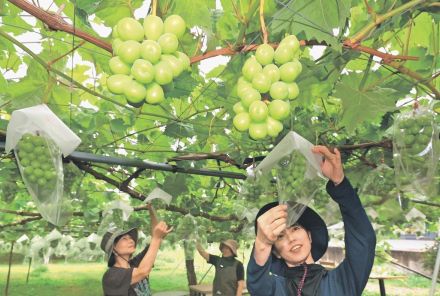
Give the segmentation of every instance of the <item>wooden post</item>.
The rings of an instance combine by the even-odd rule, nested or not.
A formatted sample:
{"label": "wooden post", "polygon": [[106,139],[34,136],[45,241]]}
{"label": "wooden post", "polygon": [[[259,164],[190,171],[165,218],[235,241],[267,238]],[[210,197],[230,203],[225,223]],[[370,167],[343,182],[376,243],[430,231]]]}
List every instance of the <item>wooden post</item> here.
{"label": "wooden post", "polygon": [[9,264],[7,278],[5,289],[5,296],[8,296],[8,292],[10,279],[11,267],[12,263],[13,249],[15,241],[12,241],[11,246],[9,257]]}
{"label": "wooden post", "polygon": [[380,294],[382,296],[386,296],[385,286],[384,283],[384,279],[380,278],[379,280]]}
{"label": "wooden post", "polygon": [[440,267],[440,244],[438,244],[438,247],[437,256],[433,272],[432,277],[432,284],[431,286],[429,295],[432,296],[434,296],[438,276]]}
{"label": "wooden post", "polygon": [[30,272],[31,265],[32,261],[32,257],[29,257],[29,262],[27,275],[26,280],[26,284],[28,284]]}
{"label": "wooden post", "polygon": [[194,266],[194,260],[192,259],[190,260],[185,260],[187,275],[188,285],[196,285],[197,283],[197,279]]}

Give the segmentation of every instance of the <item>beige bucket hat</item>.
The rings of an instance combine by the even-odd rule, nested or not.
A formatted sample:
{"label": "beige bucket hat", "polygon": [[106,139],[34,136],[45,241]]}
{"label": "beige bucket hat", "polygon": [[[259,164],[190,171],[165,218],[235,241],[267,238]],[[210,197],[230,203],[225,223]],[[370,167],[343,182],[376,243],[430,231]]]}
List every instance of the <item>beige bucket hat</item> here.
{"label": "beige bucket hat", "polygon": [[220,243],[220,251],[223,244],[224,245],[230,248],[235,257],[236,255],[237,257],[237,250],[239,246],[237,242],[238,241],[236,241],[232,239],[227,239],[229,240],[225,240]]}

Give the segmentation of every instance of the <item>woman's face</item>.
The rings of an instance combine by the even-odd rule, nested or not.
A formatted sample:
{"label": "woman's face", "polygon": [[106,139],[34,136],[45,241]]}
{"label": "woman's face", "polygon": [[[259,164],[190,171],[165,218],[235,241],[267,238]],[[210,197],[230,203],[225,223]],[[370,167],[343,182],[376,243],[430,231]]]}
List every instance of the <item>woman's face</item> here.
{"label": "woman's face", "polygon": [[293,225],[282,232],[275,243],[275,250],[278,255],[285,260],[288,266],[295,266],[304,263],[314,263],[313,259],[311,255],[311,241],[310,234],[302,226],[298,225]]}
{"label": "woman's face", "polygon": [[125,255],[130,255],[134,253],[136,249],[136,246],[134,241],[130,235],[126,234],[120,238],[116,244],[115,243],[114,249],[117,253],[118,254],[122,256]]}

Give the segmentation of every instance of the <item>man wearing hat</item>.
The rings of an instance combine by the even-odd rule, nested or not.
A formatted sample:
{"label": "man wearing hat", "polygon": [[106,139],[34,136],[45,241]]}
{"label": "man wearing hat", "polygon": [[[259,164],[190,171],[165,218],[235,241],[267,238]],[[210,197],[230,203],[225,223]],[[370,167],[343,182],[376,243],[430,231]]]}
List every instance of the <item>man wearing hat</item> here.
{"label": "man wearing hat", "polygon": [[357,194],[343,172],[340,152],[336,149],[332,153],[326,146],[314,146],[312,152],[321,154],[323,158],[321,168],[323,175],[329,179],[326,189],[329,194],[339,205],[344,223],[345,235],[345,259],[337,268],[331,271],[325,270],[320,264],[314,264],[325,254],[328,244],[328,234],[326,225],[319,215],[311,209],[307,207],[294,225],[287,225],[287,206],[273,202],[262,207],[257,215],[255,224],[256,234],[256,239],[247,270],[247,287],[252,296],[292,296],[310,296],[314,295],[327,296],[354,296],[361,295],[366,284],[374,261],[376,238],[374,231]]}
{"label": "man wearing hat", "polygon": [[135,251],[138,237],[138,232],[136,227],[128,230],[114,230],[106,233],[103,237],[101,243],[101,247],[104,251],[108,260],[108,268],[103,277],[102,283],[105,296],[109,295],[116,296],[151,296],[148,278],[151,271],[161,243],[163,239],[173,228],[169,229],[165,222],[157,222],[154,210],[151,205],[148,205],[150,215],[152,232],[152,237],[150,245],[145,247],[143,251],[136,256],[131,258]]}
{"label": "man wearing hat", "polygon": [[215,275],[213,285],[213,295],[241,296],[244,286],[244,268],[242,263],[235,258],[237,255],[238,244],[235,240],[229,239],[221,242],[219,248],[222,254],[222,257],[210,254],[204,250],[200,243],[197,243],[197,250],[204,259],[215,267]]}

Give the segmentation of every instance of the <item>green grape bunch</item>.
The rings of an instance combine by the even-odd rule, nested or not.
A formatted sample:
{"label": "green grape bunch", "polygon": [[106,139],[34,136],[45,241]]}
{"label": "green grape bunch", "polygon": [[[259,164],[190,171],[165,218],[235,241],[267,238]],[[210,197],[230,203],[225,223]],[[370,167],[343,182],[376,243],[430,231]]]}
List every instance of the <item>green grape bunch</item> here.
{"label": "green grape bunch", "polygon": [[429,145],[433,136],[434,132],[433,117],[429,114],[424,115],[408,117],[398,123],[396,127],[395,134],[395,140],[397,148],[407,151],[410,155],[416,155],[424,151]]}
{"label": "green grape bunch", "polygon": [[189,215],[185,215],[180,221],[176,228],[175,232],[177,237],[181,239],[189,239],[195,236],[196,236],[197,229],[197,225],[195,220],[193,216]]}
{"label": "green grape bunch", "polygon": [[299,190],[304,187],[305,177],[307,166],[307,162],[304,156],[298,152],[294,151],[290,155],[283,158],[279,161],[277,166],[275,167],[276,173],[278,192],[280,200],[284,200],[286,201],[291,199],[299,194]]}
{"label": "green grape bunch", "polygon": [[28,186],[30,185],[34,192],[40,192],[39,196],[43,198],[47,193],[47,197],[54,190],[59,180],[57,172],[58,158],[61,154],[57,145],[51,139],[39,135],[29,134],[29,133],[22,136],[15,151],[22,175]]}
{"label": "green grape bunch", "polygon": [[302,70],[302,66],[298,59],[300,43],[295,35],[289,35],[282,40],[276,50],[268,44],[262,44],[257,48],[256,53],[247,59],[242,68],[242,76],[237,80],[236,91],[240,101],[235,104],[233,108],[235,115],[233,119],[233,124],[236,129],[241,132],[248,132],[250,137],[255,140],[261,140],[267,137],[277,137],[283,129],[282,121],[288,118],[290,114],[290,100],[296,99],[299,94],[299,89],[295,81]]}
{"label": "green grape bunch", "polygon": [[360,192],[361,196],[365,195],[382,197],[385,196],[391,196],[396,193],[396,186],[395,181],[394,170],[389,167],[385,165],[381,165],[370,172],[366,178],[365,183]]}
{"label": "green grape bunch", "polygon": [[436,123],[436,114],[428,109],[415,109],[417,110],[401,114],[396,120],[394,125],[393,144],[394,147],[393,156],[396,183],[399,190],[414,194],[420,194],[424,196],[430,196],[435,195],[438,190],[438,186],[436,180],[436,169],[440,152],[438,127]]}
{"label": "green grape bunch", "polygon": [[255,202],[256,201],[264,200],[265,198],[273,196],[275,190],[273,185],[270,181],[273,179],[271,175],[267,175],[261,176],[249,176],[242,184],[240,188],[240,197],[247,202],[251,201]]}
{"label": "green grape bunch", "polygon": [[190,239],[190,240],[185,239],[183,240],[182,240],[185,256],[185,260],[191,260],[194,258],[194,254],[196,249],[196,242],[194,239]]}
{"label": "green grape bunch", "polygon": [[0,186],[0,199],[8,203],[13,201],[15,197],[18,192],[18,188],[16,183],[11,181],[4,181]]}
{"label": "green grape bunch", "polygon": [[109,64],[110,69],[113,74],[106,79],[106,84],[109,91],[115,94],[124,96],[129,104],[135,107],[141,107],[145,102],[149,104],[159,104],[165,100],[165,92],[174,88],[173,80],[190,68],[190,58],[184,53],[179,50],[179,40],[184,34],[186,30],[185,20],[177,15],[171,15],[163,21],[159,16],[149,15],[144,20],[143,25],[133,18],[127,17],[120,20],[113,29],[112,34],[113,39],[112,44],[114,56],[110,59]]}

